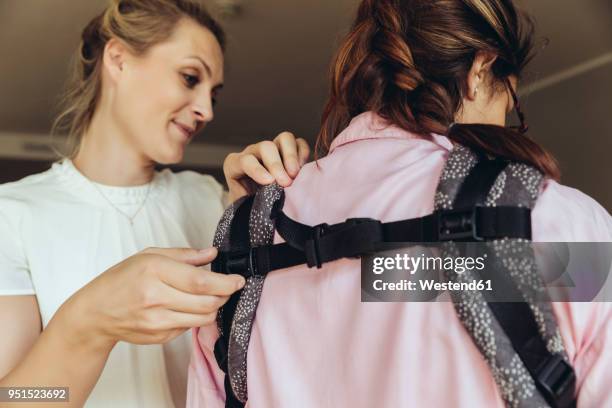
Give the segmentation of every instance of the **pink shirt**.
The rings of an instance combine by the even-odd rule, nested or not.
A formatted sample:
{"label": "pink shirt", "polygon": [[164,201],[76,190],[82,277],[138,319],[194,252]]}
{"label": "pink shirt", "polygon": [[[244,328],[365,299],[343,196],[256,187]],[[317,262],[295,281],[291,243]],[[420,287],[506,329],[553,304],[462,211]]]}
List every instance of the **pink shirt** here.
{"label": "pink shirt", "polygon": [[[360,303],[360,261],[344,259],[324,265],[322,269],[300,266],[272,272],[268,275],[255,320],[248,353],[249,408],[292,407],[316,408],[329,407],[504,407],[503,403],[488,367],[460,322],[451,303]],[[445,137],[435,136],[429,141],[394,127],[383,128],[376,115],[365,113],[356,117],[334,141],[329,155],[315,163],[306,165],[287,192],[284,211],[291,217],[305,224],[336,223],[351,217],[372,217],[386,222],[428,215],[433,211],[433,196],[451,144]],[[578,379],[579,407],[612,407],[612,308],[610,303],[554,303],[554,308],[564,342]],[[584,193],[547,180],[532,215],[534,241],[612,241],[612,219],[606,210]],[[215,326],[194,330],[195,351],[189,372],[188,407],[224,408],[223,374],[217,366],[212,349],[218,334]]]}

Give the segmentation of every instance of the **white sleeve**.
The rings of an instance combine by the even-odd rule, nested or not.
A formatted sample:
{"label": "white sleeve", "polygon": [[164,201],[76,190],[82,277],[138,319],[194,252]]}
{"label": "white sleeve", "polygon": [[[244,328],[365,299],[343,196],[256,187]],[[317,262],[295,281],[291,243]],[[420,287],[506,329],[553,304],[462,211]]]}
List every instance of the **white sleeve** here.
{"label": "white sleeve", "polygon": [[215,194],[219,199],[223,209],[227,208],[231,204],[229,201],[229,191],[225,190],[225,187],[220,183],[211,175],[203,175],[205,181],[208,186],[213,190]]}
{"label": "white sleeve", "polygon": [[23,245],[20,228],[19,227],[21,216],[18,211],[20,206],[12,200],[6,198],[0,197],[0,296],[15,295],[30,295],[35,294]]}
{"label": "white sleeve", "polygon": [[230,202],[229,191],[224,189],[223,189],[221,197],[221,200],[223,207],[224,208],[230,207],[228,206],[233,203]]}

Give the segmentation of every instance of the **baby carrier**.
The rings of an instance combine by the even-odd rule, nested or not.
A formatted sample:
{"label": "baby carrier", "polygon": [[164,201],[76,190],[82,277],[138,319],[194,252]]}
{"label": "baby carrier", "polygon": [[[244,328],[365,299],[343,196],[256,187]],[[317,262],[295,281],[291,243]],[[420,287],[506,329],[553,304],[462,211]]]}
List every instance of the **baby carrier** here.
{"label": "baby carrier", "polygon": [[[435,242],[484,241],[495,259],[504,260],[512,256],[521,260],[519,268],[513,262],[502,262],[507,284],[523,302],[488,302],[485,296],[464,293],[453,295],[453,304],[458,317],[487,363],[507,407],[575,407],[575,374],[568,361],[550,302],[536,302],[536,298],[546,290],[538,274],[532,247],[523,244],[531,240],[531,209],[535,203],[543,175],[531,166],[495,158],[491,159],[459,145],[450,153],[440,178],[434,200],[434,213],[423,217],[386,223],[366,218],[353,218],[339,224],[308,226],[291,219],[283,213],[284,191],[276,184],[260,188],[255,195],[242,198],[227,209],[217,228],[214,244],[220,251],[212,266],[213,271],[244,276],[247,283],[242,290],[234,294],[219,312],[218,321],[220,336],[214,347],[215,356],[220,367],[225,373],[226,407],[243,407],[248,398],[247,381],[247,351],[253,323],[266,276],[271,271],[302,264],[319,268],[324,263],[347,257],[356,257],[377,251],[384,242]],[[287,242],[280,244],[272,244],[275,230]],[[465,275],[454,274],[448,279],[464,279]]]}

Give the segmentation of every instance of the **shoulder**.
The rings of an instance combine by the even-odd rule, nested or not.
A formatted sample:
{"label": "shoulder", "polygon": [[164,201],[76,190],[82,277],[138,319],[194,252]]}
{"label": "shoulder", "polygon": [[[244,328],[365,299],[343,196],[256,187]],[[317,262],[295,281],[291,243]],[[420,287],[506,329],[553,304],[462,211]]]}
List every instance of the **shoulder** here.
{"label": "shoulder", "polygon": [[10,217],[16,216],[30,206],[39,204],[46,200],[52,199],[57,193],[57,175],[53,167],[48,170],[41,173],[34,174],[17,181],[0,184],[0,213]]}
{"label": "shoulder", "polygon": [[543,184],[541,192],[532,213],[534,241],[566,242],[579,241],[612,241],[612,219],[607,211],[593,198],[576,189],[558,183],[552,180],[546,180]]}
{"label": "shoulder", "polygon": [[14,245],[21,245],[18,243],[20,235],[21,227],[25,219],[29,218],[30,214],[36,213],[36,207],[46,200],[50,199],[55,180],[51,169],[44,172],[28,176],[22,179],[17,181],[0,184],[0,236],[4,239],[8,239],[10,244],[3,240],[1,245],[10,247],[15,252]]}
{"label": "shoulder", "polygon": [[36,195],[49,189],[54,184],[55,176],[55,172],[53,168],[46,170],[46,171],[28,176],[16,181],[0,184],[0,197],[20,197],[25,198],[31,195]]}

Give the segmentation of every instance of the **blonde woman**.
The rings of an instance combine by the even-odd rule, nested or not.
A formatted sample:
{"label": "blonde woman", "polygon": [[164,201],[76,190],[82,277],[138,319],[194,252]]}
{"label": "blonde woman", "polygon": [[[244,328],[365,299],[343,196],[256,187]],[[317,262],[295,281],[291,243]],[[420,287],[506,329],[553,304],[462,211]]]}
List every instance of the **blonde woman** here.
{"label": "blonde woman", "polygon": [[224,32],[200,4],[187,0],[112,0],[108,8],[84,29],[74,79],[67,97],[66,111],[57,120],[76,140],[74,153],[43,173],[0,186],[0,346],[0,387],[46,386],[69,387],[69,406],[108,407],[155,407],[184,406],[190,342],[186,329],[213,323],[219,307],[243,284],[243,277],[219,275],[199,268],[215,259],[216,250],[210,247],[215,227],[226,202],[247,193],[245,178],[263,184],[275,181],[288,186],[309,154],[305,141],[285,132],[271,142],[261,142],[228,157],[223,168],[230,188],[229,197],[212,177],[189,172],[154,171],[154,164],[180,163],[187,143],[213,118],[213,105],[223,82]]}

